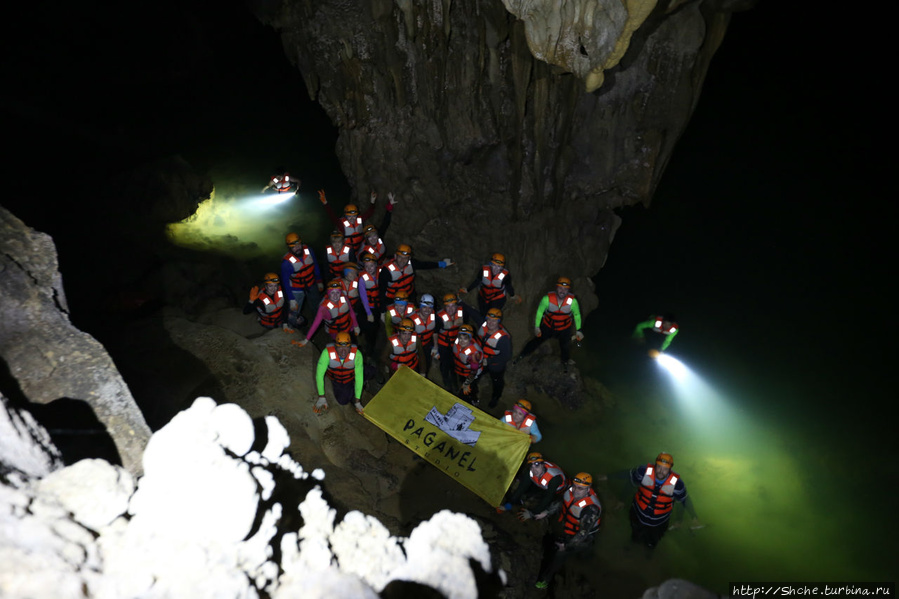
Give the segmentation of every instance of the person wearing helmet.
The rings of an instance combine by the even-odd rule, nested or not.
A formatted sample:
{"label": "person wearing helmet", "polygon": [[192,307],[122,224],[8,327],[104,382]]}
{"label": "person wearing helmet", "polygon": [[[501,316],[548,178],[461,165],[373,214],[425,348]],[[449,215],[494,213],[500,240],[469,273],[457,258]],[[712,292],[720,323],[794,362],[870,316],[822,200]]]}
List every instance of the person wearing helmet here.
{"label": "person wearing helmet", "polygon": [[466,287],[460,288],[459,293],[463,295],[470,290],[478,289],[478,308],[482,315],[492,308],[503,308],[508,298],[521,303],[521,299],[516,297],[509,272],[505,267],[506,261],[505,256],[500,253],[493,253],[489,262],[481,267],[472,282]]}
{"label": "person wearing helmet", "polygon": [[517,486],[506,502],[497,508],[497,513],[502,513],[512,510],[513,506],[520,504],[526,500],[534,505],[529,509],[521,507],[517,517],[523,521],[532,518],[533,514],[542,512],[569,487],[569,482],[564,472],[558,465],[549,461],[539,452],[532,452],[527,455],[525,466],[516,478]]}
{"label": "person wearing helmet", "polygon": [[250,289],[248,302],[243,309],[243,314],[249,314],[255,310],[257,314],[257,319],[261,326],[267,329],[280,328],[286,332],[293,333],[294,329],[288,325],[285,307],[285,296],[280,285],[280,279],[276,273],[271,272],[264,275],[262,286],[255,286]]}
{"label": "person wearing helmet", "polygon": [[324,323],[326,330],[333,340],[340,331],[351,332],[358,335],[360,331],[356,317],[348,299],[344,293],[341,279],[333,279],[327,284],[326,295],[321,302],[315,317],[307,332],[305,339],[294,343],[302,347],[313,337],[321,323]]}
{"label": "person wearing helmet", "polygon": [[326,255],[329,268],[329,275],[332,279],[342,277],[344,268],[347,264],[355,261],[355,255],[351,247],[345,242],[345,238],[342,232],[338,230],[334,230],[330,235],[330,244],[326,249]]}
{"label": "person wearing helmet", "polygon": [[392,214],[396,200],[395,196],[393,192],[388,192],[388,202],[383,220],[379,229],[371,224],[367,224],[363,230],[363,238],[361,246],[360,253],[370,253],[374,255],[380,267],[386,258],[386,247],[382,238],[385,236],[392,219]]}
{"label": "person wearing helmet", "polygon": [[265,193],[268,189],[272,188],[278,193],[296,192],[299,188],[301,184],[300,179],[291,177],[284,167],[279,166],[275,170],[275,174],[271,176],[268,184],[262,189],[261,193]]}
{"label": "person wearing helmet", "polygon": [[563,534],[555,538],[552,548],[552,556],[544,561],[548,566],[538,575],[537,588],[544,589],[548,587],[554,576],[563,566],[566,560],[573,555],[586,553],[592,550],[595,535],[598,531],[601,518],[601,505],[598,497],[592,487],[592,476],[586,472],[579,472],[571,481],[570,486],[565,490],[560,499],[552,503],[549,507],[533,516],[535,519],[539,520],[556,513],[560,513],[559,521],[563,523]]}
{"label": "person wearing helmet", "polygon": [[339,217],[335,214],[328,202],[324,190],[318,190],[319,198],[335,228],[344,235],[346,243],[354,253],[358,253],[362,243],[363,233],[363,222],[369,219],[374,211],[377,199],[377,193],[371,192],[369,206],[364,213],[360,215],[358,207],[354,204],[350,203],[344,207],[343,215]]}
{"label": "person wearing helmet", "polygon": [[653,462],[607,476],[603,475],[597,476],[598,481],[610,478],[628,478],[638,489],[634,497],[630,511],[630,521],[632,532],[632,541],[645,544],[649,548],[655,547],[668,529],[674,502],[680,502],[683,506],[676,525],[679,525],[684,513],[689,513],[693,519],[691,529],[701,528],[694,506],[687,493],[684,481],[678,473],[672,471],[674,459],[670,453],[661,452]]}
{"label": "person wearing helmet", "polygon": [[384,352],[384,358],[385,370],[390,376],[398,370],[400,366],[404,365],[420,373],[421,365],[421,347],[418,336],[414,332],[414,322],[409,318],[404,318],[396,325],[396,333],[388,338],[388,342]]}
{"label": "person wearing helmet", "polygon": [[393,303],[389,304],[382,315],[384,321],[387,338],[392,336],[398,324],[405,318],[412,318],[415,312],[415,307],[409,298],[407,292],[403,291],[399,291],[393,299]]}
{"label": "person wearing helmet", "polygon": [[424,372],[426,376],[429,373],[433,357],[436,355],[436,349],[434,345],[434,334],[436,330],[437,323],[437,319],[434,307],[434,297],[430,294],[426,293],[421,296],[419,303],[419,308],[411,317],[415,326],[415,333],[419,336],[424,360]]}
{"label": "person wearing helmet", "polygon": [[292,232],[287,234],[285,241],[288,251],[281,260],[281,282],[284,293],[289,302],[288,324],[293,328],[304,322],[301,312],[308,296],[310,307],[316,307],[321,301],[321,293],[323,285],[318,263],[312,250],[308,245],[304,244],[298,234]]}
{"label": "person wearing helmet", "polygon": [[421,270],[451,267],[454,262],[449,258],[439,261],[423,261],[412,258],[412,247],[406,244],[399,244],[393,257],[385,262],[379,276],[379,285],[381,296],[390,301],[398,291],[405,291],[414,301],[415,293],[415,287],[414,282],[416,270]]}
{"label": "person wearing helmet", "polygon": [[537,425],[536,418],[531,411],[531,403],[525,399],[520,399],[511,409],[504,412],[503,421],[508,425],[529,435],[532,444],[536,443],[542,440],[542,435]]}
{"label": "person wearing helmet", "polygon": [[581,331],[581,316],[578,302],[571,290],[571,280],[566,277],[558,277],[555,289],[543,297],[538,307],[534,324],[535,336],[527,343],[513,363],[517,363],[523,358],[530,354],[545,341],[550,338],[557,338],[559,342],[563,372],[567,373],[570,360],[570,345],[573,340],[581,341],[584,337]]}
{"label": "person wearing helmet", "polygon": [[457,335],[452,347],[453,355],[453,366],[456,379],[453,391],[459,398],[469,402],[473,406],[479,406],[478,391],[478,379],[482,372],[483,351],[475,336],[473,326],[464,324],[459,327]]}
{"label": "person wearing helmet", "polygon": [[651,336],[653,348],[659,352],[664,352],[672,342],[679,330],[676,320],[673,314],[651,316],[646,320],[638,324],[633,333],[633,338],[640,343],[647,341],[647,333]]}
{"label": "person wearing helmet", "polygon": [[365,378],[362,356],[349,333],[343,331],[336,334],[334,341],[328,344],[322,352],[318,361],[316,371],[316,382],[318,394],[318,399],[313,407],[315,414],[329,408],[325,395],[324,380],[326,376],[331,379],[334,396],[340,405],[348,405],[352,401],[357,412],[362,415],[361,395]]}
{"label": "person wearing helmet", "polygon": [[484,368],[492,383],[491,398],[488,405],[491,409],[496,406],[502,394],[504,387],[504,377],[507,364],[512,356],[512,345],[511,336],[502,324],[502,312],[500,308],[495,307],[488,309],[485,320],[477,330],[477,337],[483,348],[485,360]]}
{"label": "person wearing helmet", "polygon": [[456,293],[450,292],[443,296],[443,308],[437,314],[437,357],[439,361],[441,374],[444,388],[452,392],[456,384],[454,368],[453,348],[459,328],[466,322],[479,320],[470,306],[460,301]]}

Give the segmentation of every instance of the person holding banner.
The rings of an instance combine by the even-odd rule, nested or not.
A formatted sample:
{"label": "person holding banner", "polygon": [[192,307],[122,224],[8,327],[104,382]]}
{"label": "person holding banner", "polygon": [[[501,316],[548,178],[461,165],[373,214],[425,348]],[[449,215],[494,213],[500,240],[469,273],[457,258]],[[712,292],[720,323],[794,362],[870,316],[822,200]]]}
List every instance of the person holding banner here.
{"label": "person holding banner", "polygon": [[331,379],[335,398],[340,405],[348,405],[352,399],[357,413],[362,414],[361,394],[364,382],[363,358],[348,332],[342,331],[337,333],[335,341],[328,344],[322,352],[318,361],[316,372],[316,381],[318,393],[318,399],[312,410],[317,414],[329,408],[324,392],[324,380],[325,376]]}
{"label": "person holding banner", "polygon": [[542,454],[538,452],[528,453],[526,460],[527,467],[522,469],[516,480],[518,485],[509,497],[507,502],[495,509],[499,513],[503,513],[512,509],[513,505],[521,503],[525,497],[536,497],[536,503],[532,509],[520,508],[518,515],[519,520],[525,521],[532,518],[534,513],[539,513],[543,511],[568,488],[569,482],[563,470],[555,464],[545,460]]}
{"label": "person holding banner", "polygon": [[480,345],[474,337],[474,328],[470,325],[464,324],[459,327],[456,339],[452,346],[454,370],[456,377],[457,396],[476,407],[479,405],[477,380],[482,371],[482,363],[483,353]]}
{"label": "person holding banner", "polygon": [[592,486],[592,476],[585,472],[580,472],[574,478],[571,485],[565,490],[559,501],[554,502],[546,509],[533,516],[537,521],[553,514],[561,512],[559,519],[563,524],[563,534],[555,539],[551,548],[552,556],[546,568],[538,577],[536,588],[544,589],[548,587],[554,575],[559,571],[570,556],[589,552],[592,548],[596,532],[598,531],[601,517],[601,504]]}
{"label": "person holding banner", "polygon": [[520,399],[511,410],[506,410],[503,417],[503,421],[510,426],[530,435],[531,443],[536,443],[542,440],[542,435],[536,423],[536,418],[531,412],[532,407],[530,402],[525,399]]}
{"label": "person holding banner", "polygon": [[408,318],[403,318],[396,327],[397,333],[389,337],[385,349],[386,359],[385,370],[391,376],[399,369],[400,365],[404,365],[421,374],[421,368],[423,363],[421,346],[419,337],[414,333],[415,327],[414,322]]}

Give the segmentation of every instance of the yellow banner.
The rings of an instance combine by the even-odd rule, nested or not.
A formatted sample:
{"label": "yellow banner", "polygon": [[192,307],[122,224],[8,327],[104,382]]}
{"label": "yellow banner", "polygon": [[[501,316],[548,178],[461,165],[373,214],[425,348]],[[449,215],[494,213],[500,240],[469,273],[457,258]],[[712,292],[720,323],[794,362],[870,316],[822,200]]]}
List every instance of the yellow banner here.
{"label": "yellow banner", "polygon": [[460,400],[455,396],[405,366],[401,367],[365,407],[364,416],[370,421],[436,467],[479,496],[493,506],[499,505],[530,447],[529,435],[512,428],[496,418]]}

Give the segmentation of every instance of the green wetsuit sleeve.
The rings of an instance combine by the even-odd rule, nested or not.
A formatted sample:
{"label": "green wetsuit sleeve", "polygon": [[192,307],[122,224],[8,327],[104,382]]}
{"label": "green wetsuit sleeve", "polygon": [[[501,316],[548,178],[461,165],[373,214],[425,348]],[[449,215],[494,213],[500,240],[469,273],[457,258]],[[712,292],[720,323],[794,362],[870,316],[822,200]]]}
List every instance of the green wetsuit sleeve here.
{"label": "green wetsuit sleeve", "polygon": [[645,329],[653,327],[655,323],[655,318],[639,323],[634,330],[633,337],[639,338],[643,333]]}
{"label": "green wetsuit sleeve", "polygon": [[539,304],[537,309],[534,327],[539,329],[542,319],[543,315],[549,304],[549,295],[544,295]]}
{"label": "green wetsuit sleeve", "polygon": [[360,351],[357,350],[357,355],[356,355],[354,372],[355,380],[355,398],[357,401],[360,399],[364,383],[364,372],[363,357]]}
{"label": "green wetsuit sleeve", "polygon": [[575,329],[578,332],[581,328],[582,323],[581,314],[579,308],[579,302],[574,298],[571,307],[571,311],[574,317]]}
{"label": "green wetsuit sleeve", "polygon": [[664,340],[660,348],[660,351],[664,351],[671,343],[674,337],[678,334],[679,330],[675,330],[672,334],[666,335]]}
{"label": "green wetsuit sleeve", "polygon": [[319,396],[324,395],[324,378],[330,361],[327,349],[322,351],[322,352],[318,361],[316,371],[316,383]]}

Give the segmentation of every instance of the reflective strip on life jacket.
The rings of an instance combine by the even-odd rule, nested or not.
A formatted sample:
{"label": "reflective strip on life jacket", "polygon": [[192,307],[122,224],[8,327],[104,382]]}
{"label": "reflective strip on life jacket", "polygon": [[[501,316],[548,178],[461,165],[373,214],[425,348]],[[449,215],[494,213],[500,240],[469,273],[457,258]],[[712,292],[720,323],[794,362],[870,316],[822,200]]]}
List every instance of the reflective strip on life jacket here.
{"label": "reflective strip on life jacket", "polygon": [[574,299],[573,294],[568,294],[560,306],[557,295],[554,291],[547,295],[549,299],[549,303],[543,315],[542,323],[554,331],[564,331],[568,329],[572,326],[573,321],[571,313],[571,309]]}
{"label": "reflective strip on life jacket", "polygon": [[445,347],[453,345],[457,336],[458,330],[464,322],[464,312],[462,308],[457,306],[455,318],[446,313],[445,309],[440,311],[437,315],[441,318],[442,324],[442,328],[438,333],[438,344]]}
{"label": "reflective strip on life jacket", "polygon": [[355,360],[357,352],[357,348],[353,346],[345,359],[342,363],[336,351],[336,346],[330,345],[328,347],[329,363],[326,375],[334,381],[340,383],[347,383],[353,381],[355,377]]}
{"label": "reflective strip on life jacket", "polygon": [[278,289],[273,297],[263,292],[259,292],[258,299],[264,304],[265,308],[264,312],[257,307],[257,311],[259,315],[259,321],[262,326],[269,328],[273,328],[280,323],[284,304],[284,297],[282,289]]}
{"label": "reflective strip on life jacket", "polygon": [[336,304],[329,299],[324,299],[322,305],[329,311],[330,319],[324,321],[327,332],[331,333],[334,332],[350,331],[352,327],[352,322],[350,314],[350,305],[343,293]]}
{"label": "reflective strip on life jacket", "polygon": [[414,370],[418,368],[419,363],[418,356],[418,339],[416,335],[412,335],[408,344],[403,347],[398,334],[390,337],[390,342],[392,346],[390,356],[390,360],[398,365],[403,364]]}
{"label": "reflective strip on life jacket", "polygon": [[315,282],[315,264],[310,250],[304,244],[302,259],[290,252],[285,255],[284,259],[290,262],[294,269],[294,273],[290,277],[291,286],[297,288],[306,288],[312,286]]}
{"label": "reflective strip on life jacket", "polygon": [[393,258],[383,266],[389,271],[391,279],[388,283],[386,291],[386,298],[392,300],[399,291],[406,291],[410,298],[414,292],[414,271],[411,265],[411,261],[400,271]]}
{"label": "reflective strip on life jacket", "polygon": [[503,281],[508,274],[508,271],[504,269],[494,277],[492,274],[492,270],[489,265],[485,265],[482,270],[482,277],[479,289],[479,295],[487,302],[505,297],[505,289]]}
{"label": "reflective strip on life jacket", "polygon": [[678,476],[672,472],[656,491],[657,482],[654,475],[654,469],[652,465],[648,464],[640,485],[635,496],[635,500],[640,510],[645,511],[650,508],[653,514],[657,516],[670,513],[673,507],[673,496]]}
{"label": "reflective strip on life jacket", "polygon": [[342,226],[345,238],[345,243],[355,251],[361,246],[363,238],[362,228],[362,219],[358,216],[352,221],[345,216],[340,221],[340,225]]}

